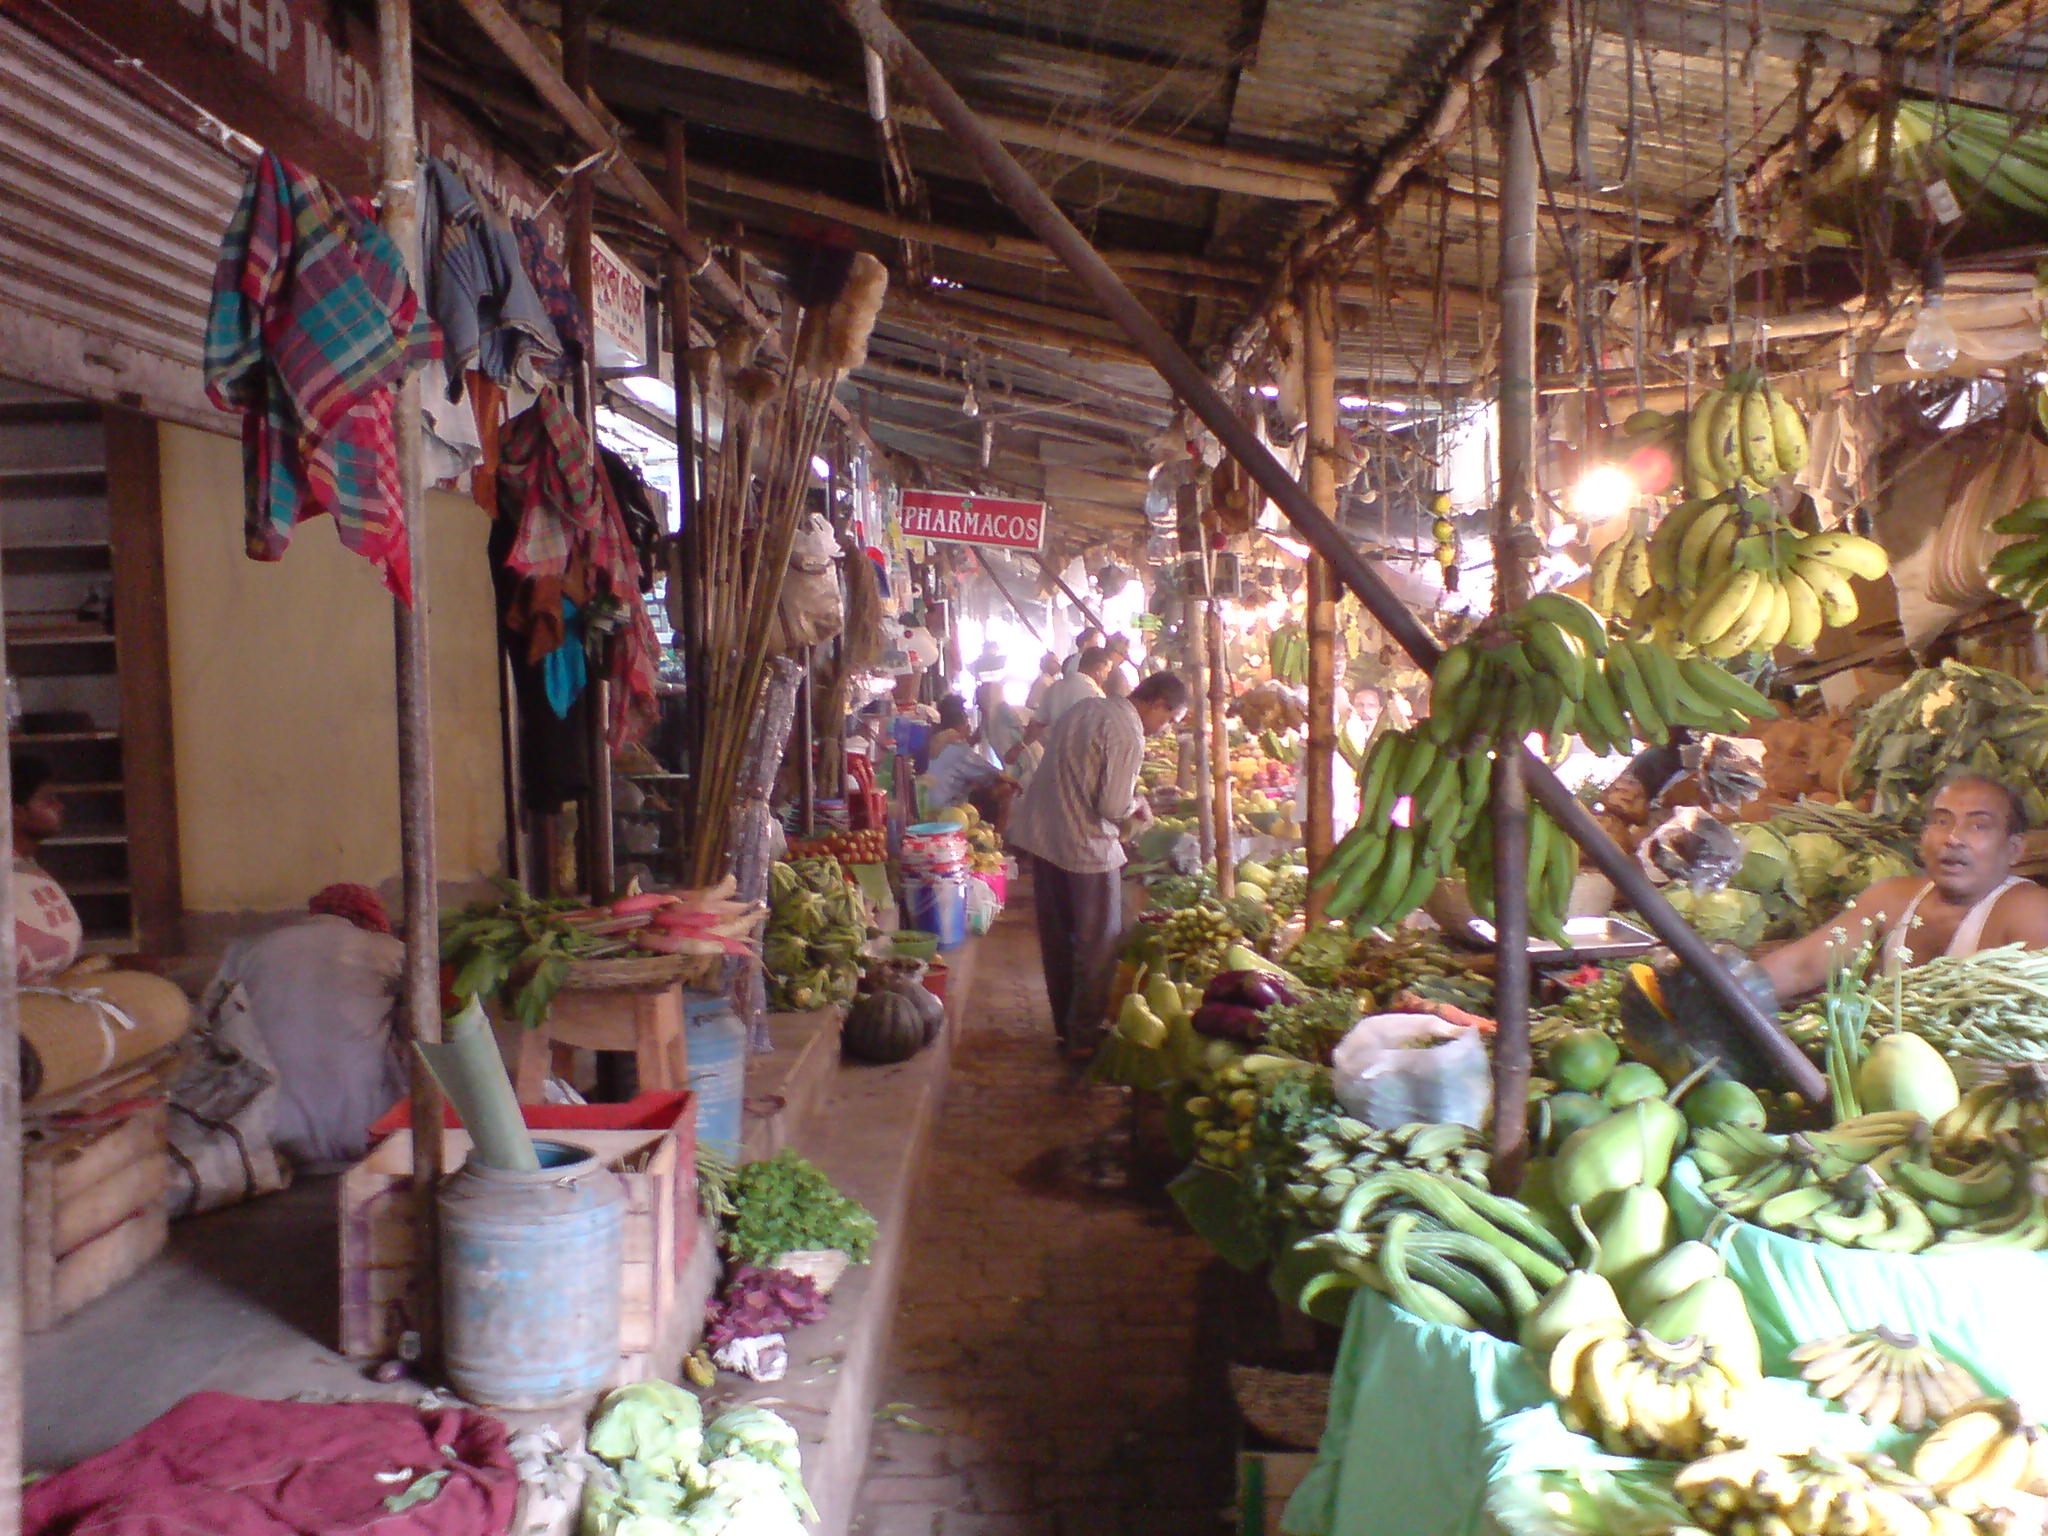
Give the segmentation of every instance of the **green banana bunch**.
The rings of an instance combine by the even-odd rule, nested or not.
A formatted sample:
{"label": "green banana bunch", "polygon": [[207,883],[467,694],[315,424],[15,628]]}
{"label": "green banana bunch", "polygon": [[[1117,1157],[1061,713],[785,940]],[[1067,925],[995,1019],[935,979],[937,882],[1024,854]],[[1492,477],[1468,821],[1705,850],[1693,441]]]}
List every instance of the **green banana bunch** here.
{"label": "green banana bunch", "polygon": [[1300,1139],[1280,1187],[1280,1215],[1306,1230],[1330,1229],[1355,1185],[1384,1168],[1405,1167],[1485,1188],[1491,1161],[1483,1135],[1474,1129],[1455,1123],[1414,1123],[1383,1132],[1348,1116],[1336,1114]]}
{"label": "green banana bunch", "polygon": [[1329,1269],[1304,1287],[1299,1304],[1306,1310],[1320,1291],[1371,1285],[1411,1312],[1430,1321],[1491,1331],[1504,1338],[1516,1338],[1523,1320],[1540,1305],[1542,1293],[1562,1280],[1571,1259],[1563,1244],[1520,1202],[1490,1194],[1477,1183],[1411,1168],[1381,1166],[1350,1184],[1329,1229],[1296,1242],[1294,1252],[1322,1261]]}
{"label": "green banana bunch", "polygon": [[[1447,870],[1460,834],[1482,817],[1490,779],[1490,756],[1480,751],[1457,756],[1442,750],[1426,729],[1382,733],[1367,756],[1360,778],[1361,817],[1316,874],[1313,884],[1328,891],[1327,916],[1351,924],[1355,934],[1386,927],[1415,910]],[[1396,825],[1391,816],[1403,798],[1409,803],[1405,825]]]}
{"label": "green banana bunch", "polygon": [[2000,594],[2021,604],[2035,615],[2036,628],[2048,628],[2048,498],[2038,497],[2027,500],[1992,524],[1992,532],[2015,537],[2015,541],[1994,553],[1988,563],[1991,586]]}
{"label": "green banana bunch", "polygon": [[1809,453],[1807,429],[1800,412],[1757,372],[1732,374],[1720,390],[1707,393],[1695,403],[1688,419],[1685,446],[1687,487],[1694,498],[1712,498],[1742,486],[1765,488],[1805,467]]}
{"label": "green banana bunch", "polygon": [[1968,1252],[1986,1248],[2037,1249],[2048,1247],[2048,1172],[2034,1167],[2017,1145],[1969,1143],[1938,1134],[1917,1113],[1893,1110],[1845,1119],[1829,1131],[1777,1136],[1730,1124],[1696,1131],[1692,1155],[1704,1177],[1703,1190],[1721,1209],[1796,1238],[1887,1253]]}
{"label": "green banana bunch", "polygon": [[1289,622],[1273,629],[1268,642],[1269,667],[1275,680],[1291,686],[1303,686],[1307,682],[1309,649],[1305,632],[1299,624]]}

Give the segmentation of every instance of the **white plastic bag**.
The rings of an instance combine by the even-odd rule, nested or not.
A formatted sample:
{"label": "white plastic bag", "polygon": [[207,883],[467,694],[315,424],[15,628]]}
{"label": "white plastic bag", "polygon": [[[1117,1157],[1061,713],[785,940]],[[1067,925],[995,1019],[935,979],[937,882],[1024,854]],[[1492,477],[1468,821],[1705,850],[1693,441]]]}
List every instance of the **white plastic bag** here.
{"label": "white plastic bag", "polygon": [[1002,910],[1002,903],[997,899],[991,886],[983,880],[970,878],[966,886],[966,920],[969,933],[976,936],[986,934]]}
{"label": "white plastic bag", "polygon": [[810,514],[793,544],[781,596],[778,616],[782,650],[821,643],[841,632],[845,616],[837,563],[840,550],[830,524],[823,516]]}
{"label": "white plastic bag", "polygon": [[1364,1017],[1341,1041],[1333,1054],[1334,1093],[1346,1112],[1381,1130],[1412,1123],[1461,1123],[1479,1129],[1485,1122],[1492,1088],[1487,1057],[1477,1029],[1425,1014],[1385,1013]]}

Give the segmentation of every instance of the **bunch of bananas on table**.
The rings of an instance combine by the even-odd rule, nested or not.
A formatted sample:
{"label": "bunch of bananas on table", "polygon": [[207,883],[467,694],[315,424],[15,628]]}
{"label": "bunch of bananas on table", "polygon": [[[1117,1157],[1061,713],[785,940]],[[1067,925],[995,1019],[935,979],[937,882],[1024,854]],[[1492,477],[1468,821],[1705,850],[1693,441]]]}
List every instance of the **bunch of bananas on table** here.
{"label": "bunch of bananas on table", "polygon": [[1775,1135],[1731,1124],[1695,1132],[1692,1151],[1707,1197],[1723,1210],[1796,1238],[1887,1253],[1970,1252],[1988,1248],[2032,1250],[2048,1247],[2048,1171],[2029,1165],[2023,1150],[2009,1144],[1971,1145],[1939,1139],[1923,1118],[1909,1111],[1886,1111],[1845,1119],[1831,1130]]}
{"label": "bunch of bananas on table", "polygon": [[1493,1194],[1459,1174],[1434,1174],[1410,1167],[1381,1165],[1351,1185],[1325,1231],[1297,1242],[1294,1251],[1330,1266],[1303,1290],[1299,1304],[1305,1311],[1323,1289],[1372,1286],[1409,1311],[1431,1322],[1485,1330],[1513,1340],[1546,1291],[1561,1280],[1571,1259],[1564,1247],[1525,1205]]}
{"label": "bunch of bananas on table", "polygon": [[1414,1123],[1383,1132],[1351,1117],[1337,1114],[1303,1137],[1281,1169],[1286,1182],[1279,1186],[1278,1206],[1283,1216],[1310,1230],[1330,1227],[1357,1184],[1383,1169],[1404,1167],[1486,1188],[1491,1159],[1480,1132],[1456,1123]]}
{"label": "bunch of bananas on table", "polygon": [[2010,1399],[1981,1398],[1960,1406],[1915,1450],[1912,1473],[1954,1507],[1974,1516],[2013,1506],[2015,1493],[2037,1501],[2048,1496],[2048,1436]]}
{"label": "bunch of bananas on table", "polygon": [[1889,557],[1877,543],[1843,529],[1804,534],[1785,523],[1770,503],[1745,491],[1682,503],[1661,521],[1647,548],[1651,585],[1629,608],[1630,627],[1657,640],[1722,660],[1781,645],[1810,650],[1824,629],[1854,623],[1860,610],[1849,578],[1877,579],[1889,570]]}
{"label": "bunch of bananas on table", "polygon": [[1159,925],[1158,937],[1166,952],[1189,978],[1204,981],[1225,968],[1225,958],[1230,947],[1241,942],[1244,936],[1220,905],[1212,899],[1206,898],[1176,912]]}
{"label": "bunch of bananas on table", "polygon": [[1253,1145],[1253,1125],[1265,1086],[1277,1076],[1288,1076],[1304,1070],[1304,1063],[1266,1053],[1235,1054],[1218,1051],[1214,1062],[1205,1062],[1194,1078],[1195,1093],[1186,1099],[1184,1106],[1195,1128],[1195,1160],[1232,1172],[1243,1163]]}
{"label": "bunch of bananas on table", "polygon": [[1874,1425],[1890,1423],[1911,1432],[1951,1416],[1980,1397],[1981,1387],[1969,1372],[1914,1336],[1878,1327],[1809,1343],[1792,1350],[1790,1358],[1816,1395],[1834,1401]]}
{"label": "bunch of bananas on table", "polygon": [[1948,1148],[1967,1151],[1988,1145],[2001,1137],[2013,1137],[2030,1158],[2048,1157],[2048,1063],[2030,1062],[2008,1066],[1996,1078],[1966,1090],[1959,1102],[1935,1123],[1935,1137]]}
{"label": "bunch of bananas on table", "polygon": [[1548,1366],[1550,1388],[1559,1400],[1566,1426],[1597,1439],[1610,1454],[1688,1460],[1719,1447],[1738,1417],[1737,1400],[1754,1381],[1701,1335],[1671,1344],[1619,1317],[1603,1317],[1569,1330],[1554,1347]]}
{"label": "bunch of bananas on table", "polygon": [[1990,525],[1993,532],[2016,537],[2016,541],[1993,554],[1988,562],[1990,584],[1998,593],[2017,602],[2035,614],[2037,627],[2048,627],[2048,496],[2028,499]]}
{"label": "bunch of bananas on table", "polygon": [[1934,1490],[1883,1455],[1839,1455],[1813,1450],[1787,1456],[1755,1447],[1712,1454],[1678,1471],[1673,1490],[1699,1529],[1734,1536],[1975,1536],[1977,1528],[1965,1515],[1940,1503]]}

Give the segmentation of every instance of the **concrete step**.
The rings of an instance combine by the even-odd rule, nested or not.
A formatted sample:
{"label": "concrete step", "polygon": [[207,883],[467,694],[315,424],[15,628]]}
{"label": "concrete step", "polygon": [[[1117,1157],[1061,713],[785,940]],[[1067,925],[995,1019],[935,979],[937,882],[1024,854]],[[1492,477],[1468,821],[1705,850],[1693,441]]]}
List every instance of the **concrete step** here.
{"label": "concrete step", "polygon": [[817,1536],[846,1536],[870,1448],[875,1407],[894,1317],[910,1213],[944,1089],[953,1045],[949,1032],[911,1061],[889,1067],[844,1063],[832,1078],[830,1095],[792,1145],[819,1166],[843,1192],[865,1204],[878,1220],[879,1234],[870,1262],[850,1268],[832,1293],[830,1316],[789,1336],[789,1368],[783,1381],[725,1388],[738,1379],[723,1375],[706,1415],[735,1403],[759,1400],[785,1416],[799,1432],[805,1481],[819,1512]]}
{"label": "concrete step", "polygon": [[764,1159],[801,1140],[802,1130],[830,1094],[840,1066],[840,1029],[843,1011],[837,1008],[798,1013],[769,1014],[767,1022],[776,1049],[747,1059],[741,1157],[747,1161]]}

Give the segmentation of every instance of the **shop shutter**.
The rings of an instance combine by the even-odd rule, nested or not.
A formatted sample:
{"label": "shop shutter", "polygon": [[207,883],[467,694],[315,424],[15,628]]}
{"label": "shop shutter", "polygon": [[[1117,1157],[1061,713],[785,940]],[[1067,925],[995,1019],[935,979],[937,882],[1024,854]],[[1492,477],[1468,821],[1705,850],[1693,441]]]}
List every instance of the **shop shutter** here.
{"label": "shop shutter", "polygon": [[235,422],[205,400],[202,377],[202,342],[217,247],[244,179],[244,165],[221,146],[160,115],[104,77],[20,27],[0,17],[0,373],[60,391],[223,432]]}

